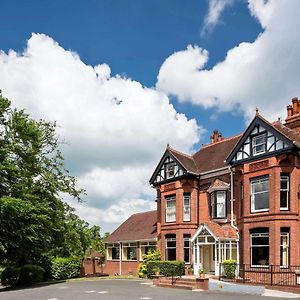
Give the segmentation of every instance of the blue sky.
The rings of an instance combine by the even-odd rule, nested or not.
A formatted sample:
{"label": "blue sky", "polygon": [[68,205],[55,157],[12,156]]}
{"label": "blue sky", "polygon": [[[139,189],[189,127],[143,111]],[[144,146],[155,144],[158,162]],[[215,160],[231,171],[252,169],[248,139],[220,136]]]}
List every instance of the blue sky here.
{"label": "blue sky", "polygon": [[197,150],[202,143],[208,143],[211,132],[218,128],[225,137],[240,133],[253,116],[257,107],[271,121],[279,116],[285,119],[285,107],[293,96],[299,95],[299,39],[297,30],[299,1],[225,0],[190,1],[168,0],[130,0],[108,1],[96,0],[78,1],[74,0],[48,1],[33,0],[23,1],[0,1],[1,18],[0,24],[0,88],[5,96],[11,98],[15,106],[26,109],[33,117],[57,120],[60,125],[59,135],[68,141],[68,145],[63,147],[67,166],[87,191],[86,203],[81,205],[65,199],[75,207],[79,214],[90,222],[99,224],[106,230],[111,230],[131,213],[155,208],[155,194],[147,182],[167,143],[181,151],[190,152]]}

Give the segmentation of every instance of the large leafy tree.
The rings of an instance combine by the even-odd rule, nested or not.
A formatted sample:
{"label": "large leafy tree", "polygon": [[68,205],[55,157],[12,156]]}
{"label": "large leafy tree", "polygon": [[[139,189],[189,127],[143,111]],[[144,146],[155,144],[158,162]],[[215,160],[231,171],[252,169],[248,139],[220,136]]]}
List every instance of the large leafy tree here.
{"label": "large leafy tree", "polygon": [[[61,199],[64,194],[68,194],[79,200],[83,190],[76,187],[76,181],[65,168],[62,154],[59,149],[58,139],[56,135],[56,124],[42,120],[36,121],[22,110],[11,109],[11,102],[0,94],[0,264],[13,263],[17,265],[39,261],[44,253],[64,254],[65,250],[67,237],[71,239],[75,244],[68,254],[76,253],[74,248],[78,247],[81,252],[85,250],[82,245],[87,242],[75,231],[71,221],[70,210]],[[76,217],[81,229],[87,228],[87,224]]]}

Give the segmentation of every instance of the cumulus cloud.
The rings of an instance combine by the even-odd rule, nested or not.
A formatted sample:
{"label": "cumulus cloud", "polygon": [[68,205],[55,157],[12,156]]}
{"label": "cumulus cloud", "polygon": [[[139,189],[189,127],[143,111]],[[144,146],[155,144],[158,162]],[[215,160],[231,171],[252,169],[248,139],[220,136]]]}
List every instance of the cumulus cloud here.
{"label": "cumulus cloud", "polygon": [[[209,58],[208,52],[197,45],[187,47],[187,49],[175,53],[166,59],[160,69],[157,82],[157,88],[167,94],[177,96],[180,101],[189,101],[207,108],[216,107],[218,111],[230,111],[239,109],[245,116],[247,120],[253,117],[256,107],[260,108],[261,113],[272,120],[279,116],[286,117],[285,107],[293,96],[300,94],[300,75],[299,71],[300,65],[300,36],[298,32],[300,21],[298,14],[300,7],[300,2],[296,0],[285,1],[274,0],[266,1],[249,0],[248,6],[251,14],[259,21],[263,28],[262,32],[253,43],[243,42],[228,51],[225,59],[210,69],[205,69],[205,64]],[[181,72],[177,72],[180,68]]]}
{"label": "cumulus cloud", "polygon": [[[110,67],[106,64],[92,66],[84,64],[77,54],[63,48],[51,38],[42,34],[33,34],[24,52],[20,53],[11,50],[7,53],[0,51],[0,86],[5,96],[12,100],[13,105],[19,108],[25,108],[33,117],[59,122],[58,134],[65,143],[62,147],[66,158],[67,167],[76,175],[80,183],[87,191],[88,196],[84,205],[77,205],[78,213],[107,228],[110,222],[120,222],[134,211],[146,210],[153,206],[155,195],[153,190],[148,187],[148,180],[167,143],[183,151],[189,151],[194,143],[198,142],[201,129],[194,119],[188,120],[185,115],[177,113],[164,93],[142,86],[139,82],[117,75],[112,77]],[[118,220],[112,216],[119,206],[120,211]]]}
{"label": "cumulus cloud", "polygon": [[204,19],[204,22],[203,27],[201,31],[201,35],[204,36],[207,34],[209,34],[220,21],[221,16],[226,7],[227,7],[233,4],[234,0],[209,0],[209,4],[208,11]]}

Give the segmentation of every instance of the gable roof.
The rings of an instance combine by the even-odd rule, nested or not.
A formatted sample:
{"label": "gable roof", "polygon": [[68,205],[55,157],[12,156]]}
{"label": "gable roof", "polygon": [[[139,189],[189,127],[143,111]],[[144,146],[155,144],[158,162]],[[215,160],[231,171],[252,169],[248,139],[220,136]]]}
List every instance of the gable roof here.
{"label": "gable roof", "polygon": [[148,212],[137,213],[132,215],[124,222],[106,239],[105,243],[112,243],[124,241],[128,241],[151,240],[155,240],[157,235],[156,225],[157,219],[157,211],[146,211]]}
{"label": "gable roof", "polygon": [[295,137],[299,143],[300,146],[300,136],[296,132],[291,130],[279,122],[278,121],[272,124],[261,116],[258,111],[248,127],[242,135],[226,159],[226,163],[230,163],[237,152],[246,140],[251,133],[255,126],[259,124],[260,125],[267,129],[268,131],[275,132],[280,135],[280,138],[286,143],[290,145],[289,148],[291,148],[295,142]]}
{"label": "gable roof", "polygon": [[220,141],[212,144],[205,145],[197,152],[193,156],[194,160],[197,166],[199,173],[203,173],[208,171],[213,170],[219,169],[227,166],[225,161],[227,157],[240,138],[241,134],[240,134]]}

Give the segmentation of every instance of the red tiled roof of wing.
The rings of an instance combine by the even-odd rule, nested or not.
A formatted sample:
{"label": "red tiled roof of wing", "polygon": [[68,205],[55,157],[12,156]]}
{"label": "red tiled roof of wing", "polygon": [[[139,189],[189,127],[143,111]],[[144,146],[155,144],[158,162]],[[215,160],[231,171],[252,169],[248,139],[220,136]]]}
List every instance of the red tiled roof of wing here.
{"label": "red tiled roof of wing", "polygon": [[132,215],[125,221],[106,239],[105,243],[112,243],[120,241],[129,241],[148,240],[155,239],[157,235],[156,227],[157,217],[157,211],[147,211],[149,212],[137,213]]}
{"label": "red tiled roof of wing", "polygon": [[300,147],[300,134],[297,132],[285,126],[278,121],[277,121],[273,123],[272,126],[283,135],[293,142],[295,142],[296,145],[299,149]]}
{"label": "red tiled roof of wing", "polygon": [[193,155],[194,160],[200,173],[221,168],[227,166],[225,160],[239,140],[242,134],[234,136],[215,143],[206,145],[201,148],[198,152]]}

